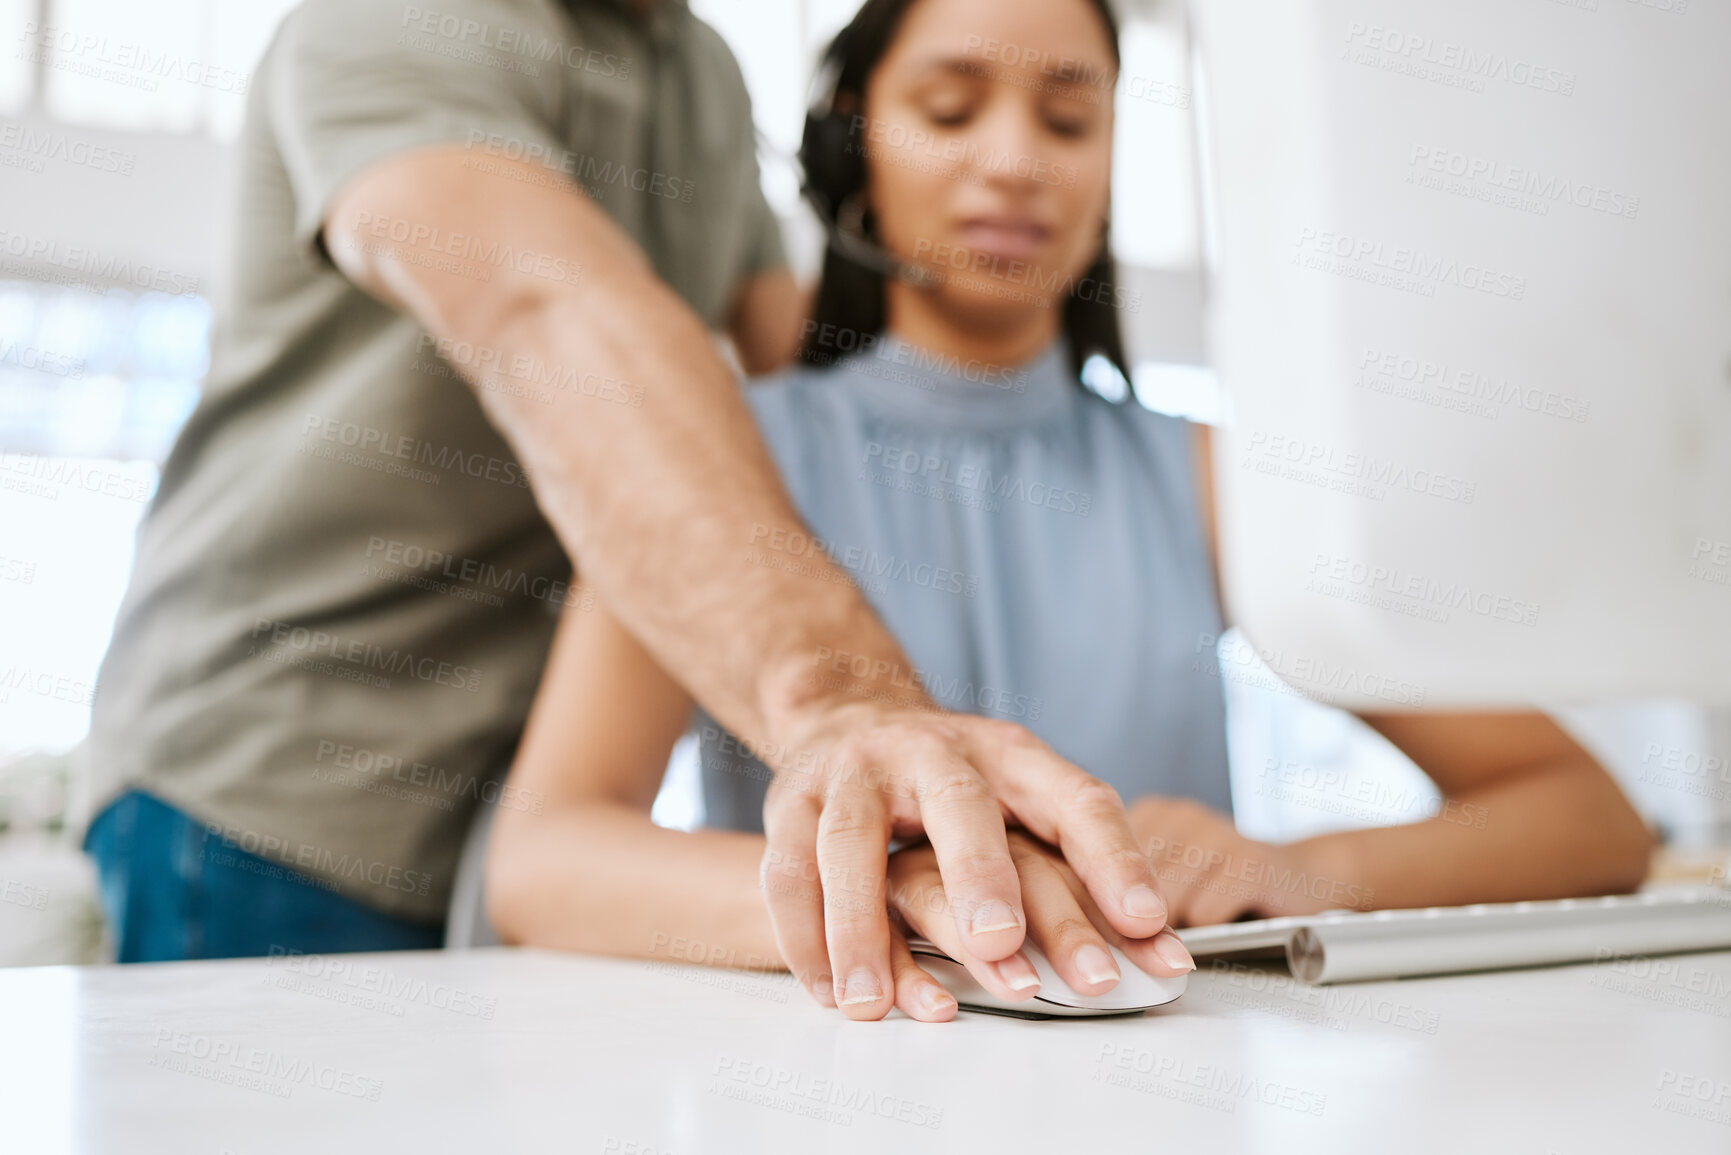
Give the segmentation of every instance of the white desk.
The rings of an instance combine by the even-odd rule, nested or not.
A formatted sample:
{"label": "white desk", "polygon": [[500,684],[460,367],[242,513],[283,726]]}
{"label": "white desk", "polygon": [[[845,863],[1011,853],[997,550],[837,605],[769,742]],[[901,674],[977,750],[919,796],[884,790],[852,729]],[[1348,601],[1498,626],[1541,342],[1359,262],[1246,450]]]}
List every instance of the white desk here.
{"label": "white desk", "polygon": [[[74,1152],[191,1155],[286,1153],[705,1152],[1353,1152],[1731,1152],[1731,952],[1664,959],[1676,969],[1655,977],[1646,962],[1324,988],[1290,988],[1283,972],[1203,969],[1179,1004],[1137,1018],[1030,1022],[968,1014],[950,1025],[852,1024],[813,1005],[784,978],[506,950],[423,953],[95,968],[44,968],[0,972],[0,1150],[28,1155]],[[379,969],[373,980],[317,978],[303,972],[337,961]]]}

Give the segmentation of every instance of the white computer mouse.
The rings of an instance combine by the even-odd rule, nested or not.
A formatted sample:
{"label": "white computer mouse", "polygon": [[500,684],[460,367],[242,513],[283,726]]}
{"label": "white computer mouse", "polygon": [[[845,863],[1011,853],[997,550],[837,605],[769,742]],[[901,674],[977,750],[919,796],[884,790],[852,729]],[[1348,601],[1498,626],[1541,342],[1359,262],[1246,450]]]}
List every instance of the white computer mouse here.
{"label": "white computer mouse", "polygon": [[1030,940],[1022,948],[1042,981],[1034,998],[1015,1002],[1002,999],[978,983],[965,967],[924,938],[912,937],[907,942],[918,964],[956,998],[961,1008],[1022,1017],[1091,1017],[1136,1013],[1174,1001],[1186,991],[1188,975],[1160,979],[1141,970],[1116,947],[1108,945],[1121,974],[1118,984],[1101,995],[1083,995],[1072,990],[1052,967],[1044,953]]}

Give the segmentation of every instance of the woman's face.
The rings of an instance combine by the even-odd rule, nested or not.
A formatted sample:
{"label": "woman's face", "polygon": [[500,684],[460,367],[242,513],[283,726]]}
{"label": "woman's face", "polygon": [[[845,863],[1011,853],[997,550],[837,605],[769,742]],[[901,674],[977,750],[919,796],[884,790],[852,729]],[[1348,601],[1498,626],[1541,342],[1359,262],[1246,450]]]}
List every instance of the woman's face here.
{"label": "woman's face", "polygon": [[1098,253],[1108,204],[1115,68],[1107,30],[1090,0],[917,0],[906,13],[889,50],[867,81],[860,140],[867,159],[866,205],[873,211],[880,240],[893,254],[944,275],[935,293],[945,307],[979,318],[1009,319],[1061,305]]}

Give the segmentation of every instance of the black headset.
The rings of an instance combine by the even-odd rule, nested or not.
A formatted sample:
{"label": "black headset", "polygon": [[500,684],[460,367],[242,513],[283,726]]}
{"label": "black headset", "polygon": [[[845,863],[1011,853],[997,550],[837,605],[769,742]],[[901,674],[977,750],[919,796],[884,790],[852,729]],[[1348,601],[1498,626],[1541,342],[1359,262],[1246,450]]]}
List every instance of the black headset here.
{"label": "black headset", "polygon": [[863,118],[836,109],[843,73],[844,46],[839,36],[826,56],[815,81],[797,157],[802,195],[824,223],[831,249],[846,259],[919,288],[934,288],[944,283],[942,273],[898,258],[865,234],[861,198],[866,180],[866,147],[858,137]]}
{"label": "black headset", "polygon": [[835,220],[840,214],[842,203],[863,190],[866,177],[864,147],[855,142],[856,117],[835,109],[843,69],[833,50],[822,66],[813,85],[813,98],[807,107],[802,138],[797,157],[801,175],[801,193],[826,222]]}

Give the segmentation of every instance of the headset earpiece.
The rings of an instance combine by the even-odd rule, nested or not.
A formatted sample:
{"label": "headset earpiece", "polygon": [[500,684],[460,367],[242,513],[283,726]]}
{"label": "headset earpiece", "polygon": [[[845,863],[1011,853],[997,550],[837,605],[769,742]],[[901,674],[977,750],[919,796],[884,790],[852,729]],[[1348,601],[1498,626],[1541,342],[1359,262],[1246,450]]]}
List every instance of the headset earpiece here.
{"label": "headset earpiece", "polygon": [[862,118],[837,107],[841,76],[841,42],[838,38],[815,81],[797,157],[802,194],[828,230],[831,249],[851,261],[916,287],[935,290],[944,280],[938,272],[900,260],[865,235],[860,207],[867,178],[865,148],[860,130]]}
{"label": "headset earpiece", "polygon": [[802,175],[801,192],[826,221],[834,220],[844,200],[863,190],[866,174],[863,147],[855,141],[856,117],[837,108],[842,70],[837,56],[832,54],[820,68],[808,106],[798,159]]}
{"label": "headset earpiece", "polygon": [[799,156],[803,176],[802,191],[826,219],[833,219],[843,201],[862,190],[865,182],[865,159],[860,146],[855,142],[854,117],[834,111],[818,112],[814,110],[807,115]]}

